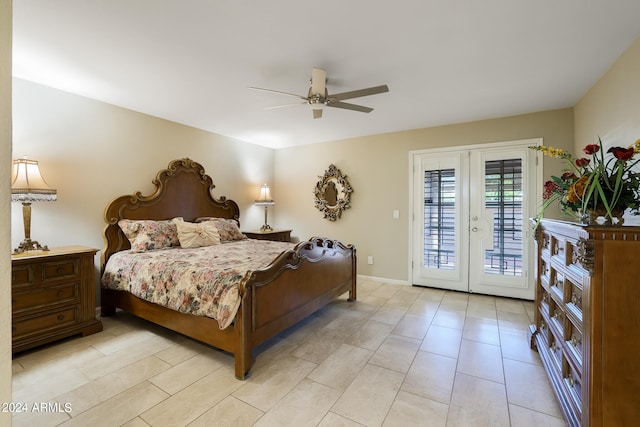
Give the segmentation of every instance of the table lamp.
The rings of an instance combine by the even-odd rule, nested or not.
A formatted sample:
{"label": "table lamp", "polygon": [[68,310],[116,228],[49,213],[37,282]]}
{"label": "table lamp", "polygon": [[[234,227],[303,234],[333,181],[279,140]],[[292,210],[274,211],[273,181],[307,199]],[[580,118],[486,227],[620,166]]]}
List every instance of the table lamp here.
{"label": "table lamp", "polygon": [[258,199],[254,201],[256,205],[265,207],[265,215],[264,224],[261,228],[261,231],[268,231],[273,229],[269,226],[267,221],[268,211],[268,207],[273,205],[276,203],[271,198],[270,190],[269,185],[265,184],[261,187]]}
{"label": "table lamp", "polygon": [[55,201],[58,193],[45,182],[39,170],[38,162],[24,158],[13,161],[13,165],[11,185],[11,201],[22,202],[23,208],[23,217],[25,238],[14,251],[15,254],[38,250],[49,251],[48,247],[40,244],[36,241],[31,240],[30,236],[31,226],[31,203],[42,201]]}

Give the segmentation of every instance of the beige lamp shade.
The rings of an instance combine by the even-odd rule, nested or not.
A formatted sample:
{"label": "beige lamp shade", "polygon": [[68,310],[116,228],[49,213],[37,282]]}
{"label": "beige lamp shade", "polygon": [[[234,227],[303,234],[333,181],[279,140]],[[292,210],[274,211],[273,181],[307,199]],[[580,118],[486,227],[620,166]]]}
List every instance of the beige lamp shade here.
{"label": "beige lamp shade", "polygon": [[57,191],[49,186],[43,178],[39,170],[38,162],[34,160],[25,159],[18,159],[13,161],[13,166],[11,184],[11,195],[12,201],[24,202],[45,201],[55,201],[57,198]]}
{"label": "beige lamp shade", "polygon": [[275,201],[271,199],[270,189],[268,185],[264,183],[261,187],[258,199],[255,200],[255,204],[259,206],[267,206],[274,205]]}

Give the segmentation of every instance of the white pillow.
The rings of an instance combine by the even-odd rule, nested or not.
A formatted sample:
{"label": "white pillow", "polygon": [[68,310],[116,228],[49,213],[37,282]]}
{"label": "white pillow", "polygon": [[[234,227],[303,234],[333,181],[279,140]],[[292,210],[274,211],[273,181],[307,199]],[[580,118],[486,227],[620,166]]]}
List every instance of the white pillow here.
{"label": "white pillow", "polygon": [[221,243],[219,234],[214,222],[192,223],[186,222],[180,218],[175,218],[174,221],[177,227],[177,233],[181,248],[192,248],[216,245]]}

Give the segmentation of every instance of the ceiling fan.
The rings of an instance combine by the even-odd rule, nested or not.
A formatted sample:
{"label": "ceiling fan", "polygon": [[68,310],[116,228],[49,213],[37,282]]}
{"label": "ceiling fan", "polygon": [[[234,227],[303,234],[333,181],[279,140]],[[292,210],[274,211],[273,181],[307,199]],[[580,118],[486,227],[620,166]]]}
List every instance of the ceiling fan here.
{"label": "ceiling fan", "polygon": [[364,106],[343,102],[342,101],[355,98],[388,92],[388,86],[384,85],[357,90],[330,95],[329,94],[326,87],[326,71],[319,68],[312,68],[312,74],[310,87],[307,96],[303,96],[285,92],[255,87],[250,87],[250,89],[261,91],[281,94],[298,98],[304,102],[268,107],[266,108],[269,109],[285,107],[297,105],[307,104],[311,107],[314,119],[321,118],[324,106],[338,108],[368,113],[374,109]]}

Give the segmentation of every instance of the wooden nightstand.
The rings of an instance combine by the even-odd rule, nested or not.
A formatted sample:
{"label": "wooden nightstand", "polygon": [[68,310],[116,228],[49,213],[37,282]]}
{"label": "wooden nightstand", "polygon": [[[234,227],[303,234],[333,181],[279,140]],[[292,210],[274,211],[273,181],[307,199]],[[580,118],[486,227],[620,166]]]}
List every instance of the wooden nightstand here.
{"label": "wooden nightstand", "polygon": [[103,330],[102,323],[96,319],[94,256],[98,250],[81,246],[55,247],[49,251],[36,254],[28,254],[12,255],[12,352],[15,353],[76,334],[89,335]]}
{"label": "wooden nightstand", "polygon": [[278,230],[274,229],[264,231],[260,230],[252,231],[248,231],[242,232],[249,238],[263,240],[270,240],[274,241],[291,242],[290,234],[292,230]]}

